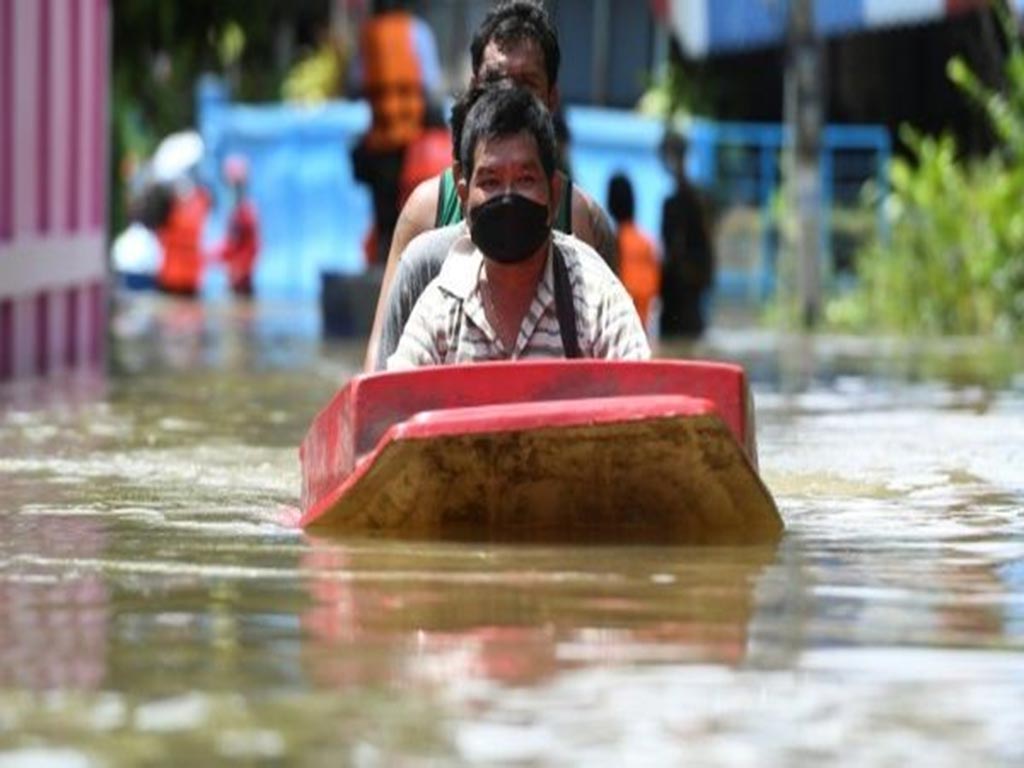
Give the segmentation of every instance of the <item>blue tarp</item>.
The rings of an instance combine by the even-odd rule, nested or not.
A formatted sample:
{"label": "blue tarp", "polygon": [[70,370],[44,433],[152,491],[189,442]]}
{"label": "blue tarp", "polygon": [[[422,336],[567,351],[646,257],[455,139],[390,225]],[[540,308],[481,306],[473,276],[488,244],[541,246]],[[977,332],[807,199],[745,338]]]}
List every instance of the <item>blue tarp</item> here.
{"label": "blue tarp", "polygon": [[215,211],[208,228],[207,241],[221,238],[230,201],[218,171],[228,154],[243,154],[250,163],[250,193],[260,217],[262,248],[256,276],[257,289],[262,293],[311,296],[318,294],[320,270],[355,272],[363,269],[362,240],[371,219],[371,201],[364,187],[353,182],[348,148],[369,124],[369,111],[365,103],[336,103],[314,108],[300,108],[281,105],[255,106],[216,104],[202,111],[200,125],[207,149],[203,175],[217,190]]}
{"label": "blue tarp", "polygon": [[[780,44],[785,38],[790,0],[671,0],[671,24],[687,53],[696,57]],[[939,20],[946,16],[986,6],[986,0],[835,0],[814,0],[813,11],[816,29],[823,36],[828,37],[903,24],[921,23]],[[1019,13],[1024,10],[1024,0],[1012,0],[1012,6]]]}
{"label": "blue tarp", "polygon": [[[321,271],[356,273],[365,270],[362,241],[372,221],[372,207],[367,188],[354,181],[348,152],[368,126],[369,112],[364,102],[335,102],[313,109],[287,105],[245,106],[214,101],[201,108],[200,127],[207,149],[203,175],[216,189],[216,204],[205,239],[212,244],[222,237],[229,204],[229,193],[217,176],[224,158],[235,152],[246,156],[250,165],[250,193],[260,215],[263,245],[256,275],[256,288],[262,294],[314,296],[319,292]],[[638,224],[656,237],[659,230],[662,200],[671,191],[672,180],[657,158],[656,149],[664,130],[662,122],[621,111],[586,108],[568,108],[567,118],[573,139],[570,158],[575,181],[604,205],[608,179],[619,170],[629,174],[636,190]],[[710,136],[706,128],[697,125],[692,129],[689,169],[697,181],[711,181]],[[207,293],[223,291],[223,279],[214,272],[208,282]]]}
{"label": "blue tarp", "polygon": [[[353,275],[365,270],[362,242],[373,218],[368,189],[354,181],[348,152],[368,126],[369,112],[364,102],[333,102],[315,109],[282,104],[255,106],[230,104],[215,95],[200,100],[200,125],[207,151],[203,166],[206,180],[214,182],[216,205],[207,230],[208,243],[221,238],[231,199],[217,172],[227,155],[240,152],[250,161],[251,195],[260,216],[263,246],[254,279],[259,295],[314,298],[320,293],[322,271]],[[672,181],[656,153],[664,132],[663,122],[625,111],[571,106],[565,111],[572,138],[570,157],[574,181],[604,206],[609,177],[623,171],[633,180],[638,225],[658,240],[662,202],[672,189]],[[761,208],[763,221],[769,223],[769,205],[780,179],[778,155],[786,135],[779,124],[726,124],[695,120],[686,127],[690,145],[686,170],[697,185],[720,196],[719,203]],[[826,203],[841,183],[858,185],[868,177],[884,181],[882,171],[889,155],[889,136],[883,127],[828,127],[825,132],[822,165]],[[720,270],[717,289],[754,297],[770,289],[775,242],[766,231],[754,260],[760,265],[757,272],[735,275]],[[852,180],[841,178],[835,160],[847,149],[868,154],[868,167]],[[204,282],[204,293],[216,294],[227,290],[222,271],[214,269]]]}

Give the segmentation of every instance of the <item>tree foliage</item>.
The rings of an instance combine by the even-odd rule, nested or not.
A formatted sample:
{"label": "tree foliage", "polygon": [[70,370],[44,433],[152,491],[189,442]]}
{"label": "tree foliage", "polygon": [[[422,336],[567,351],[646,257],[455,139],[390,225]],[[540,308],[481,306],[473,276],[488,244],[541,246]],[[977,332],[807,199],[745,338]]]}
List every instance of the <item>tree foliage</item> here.
{"label": "tree foliage", "polygon": [[113,64],[112,69],[112,222],[119,229],[123,219],[121,187],[136,163],[153,151],[158,141],[168,133],[195,126],[194,86],[201,73],[212,72],[227,78],[237,99],[259,101],[280,98],[281,85],[294,58],[303,51],[296,49],[317,25],[327,24],[327,4],[314,0],[259,0],[116,0],[112,5]]}

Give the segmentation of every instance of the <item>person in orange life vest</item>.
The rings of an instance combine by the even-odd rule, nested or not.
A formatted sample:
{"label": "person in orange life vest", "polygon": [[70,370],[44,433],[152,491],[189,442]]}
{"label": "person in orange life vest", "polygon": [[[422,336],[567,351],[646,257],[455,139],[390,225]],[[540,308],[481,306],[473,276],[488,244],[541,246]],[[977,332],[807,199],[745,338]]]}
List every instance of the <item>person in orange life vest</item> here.
{"label": "person in orange life vest", "polygon": [[176,181],[171,206],[166,219],[157,231],[157,235],[163,249],[164,257],[158,276],[159,287],[163,292],[186,296],[196,296],[200,288],[204,258],[201,249],[202,232],[211,202],[209,192],[191,178],[183,178]]}
{"label": "person in orange life vest", "polygon": [[424,115],[424,123],[422,132],[406,149],[399,180],[398,195],[398,206],[400,210],[410,195],[419,184],[439,174],[451,165],[453,149],[452,144],[452,133],[445,121],[442,106],[437,99],[430,99]]}
{"label": "person in orange life vest", "polygon": [[406,148],[422,134],[428,94],[440,92],[441,70],[435,39],[429,26],[407,10],[402,0],[375,0],[373,14],[361,27],[358,54],[353,60],[349,75],[351,90],[368,98],[371,110],[371,126],[351,152],[354,179],[369,185],[373,199],[375,231],[366,239],[374,251],[369,261],[380,261],[388,253],[398,216],[398,186]]}
{"label": "person in orange life vest", "polygon": [[[452,154],[452,135],[444,119],[442,108],[437,99],[429,99],[425,113],[423,132],[405,149],[398,181],[397,209],[401,209],[410,195],[420,183],[437,175],[450,166]],[[368,266],[378,263],[379,245],[376,228],[372,228],[364,241],[364,255]]]}
{"label": "person in orange life vest", "polygon": [[217,256],[226,264],[231,288],[237,296],[251,296],[253,292],[252,276],[259,251],[259,224],[256,209],[246,195],[248,176],[248,164],[244,157],[232,155],[225,160],[223,168],[224,176],[232,190],[234,197],[234,206],[229,218],[226,238]]}
{"label": "person in orange life vest", "polygon": [[608,209],[617,227],[617,240],[620,270],[620,277],[635,305],[644,327],[648,327],[652,300],[658,295],[660,289],[661,269],[656,247],[652,239],[638,228],[634,222],[635,206],[633,187],[627,176],[618,172],[610,180],[608,190]]}

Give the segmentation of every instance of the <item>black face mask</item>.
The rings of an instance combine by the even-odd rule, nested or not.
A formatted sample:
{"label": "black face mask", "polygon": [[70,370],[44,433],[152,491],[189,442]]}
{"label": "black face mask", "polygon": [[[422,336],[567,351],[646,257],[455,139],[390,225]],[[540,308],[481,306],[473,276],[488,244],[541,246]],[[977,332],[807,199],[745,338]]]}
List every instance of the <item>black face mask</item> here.
{"label": "black face mask", "polygon": [[548,207],[513,192],[493,197],[469,211],[471,240],[484,255],[500,263],[511,264],[522,262],[534,254],[550,234],[551,228],[548,222]]}

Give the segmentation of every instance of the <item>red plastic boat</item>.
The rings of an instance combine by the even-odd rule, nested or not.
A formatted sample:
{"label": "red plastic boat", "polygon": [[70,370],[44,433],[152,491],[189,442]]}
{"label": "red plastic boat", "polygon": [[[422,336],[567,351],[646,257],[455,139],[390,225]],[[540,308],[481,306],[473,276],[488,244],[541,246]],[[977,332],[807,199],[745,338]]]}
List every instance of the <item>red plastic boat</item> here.
{"label": "red plastic boat", "polygon": [[772,541],[784,528],[773,499],[757,474],[756,448],[747,382],[742,368],[728,364],[684,361],[625,362],[573,360],[544,362],[507,362],[430,368],[357,376],[344,386],[315,419],[300,448],[303,479],[301,524],[351,534],[400,537],[553,542],[738,543]]}

